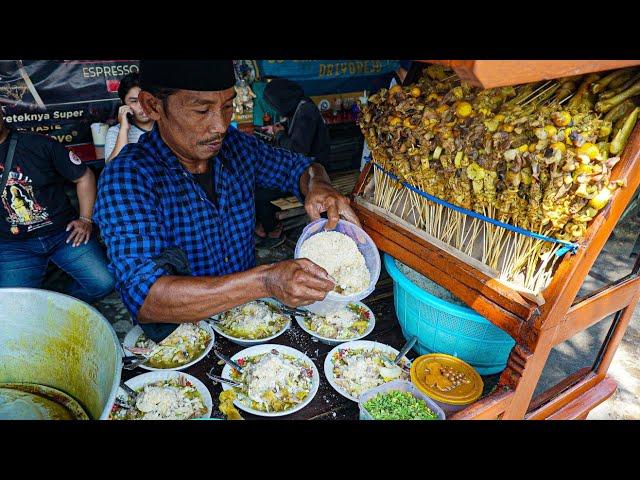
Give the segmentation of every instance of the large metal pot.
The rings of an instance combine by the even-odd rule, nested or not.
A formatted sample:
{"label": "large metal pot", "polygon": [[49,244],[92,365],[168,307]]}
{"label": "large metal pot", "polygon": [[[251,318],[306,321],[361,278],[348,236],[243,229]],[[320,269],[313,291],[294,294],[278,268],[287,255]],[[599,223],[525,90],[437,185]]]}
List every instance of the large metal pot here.
{"label": "large metal pot", "polygon": [[116,395],[121,375],[122,352],[117,336],[108,321],[93,307],[73,297],[45,290],[22,288],[0,288],[0,383],[27,382],[53,387],[70,395],[81,404],[92,419],[107,419]]}

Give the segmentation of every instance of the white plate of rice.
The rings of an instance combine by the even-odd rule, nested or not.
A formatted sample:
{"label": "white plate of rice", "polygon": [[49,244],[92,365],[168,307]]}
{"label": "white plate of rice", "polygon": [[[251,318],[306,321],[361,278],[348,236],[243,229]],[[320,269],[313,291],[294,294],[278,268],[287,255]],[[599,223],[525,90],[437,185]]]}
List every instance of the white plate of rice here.
{"label": "white plate of rice", "polygon": [[[409,373],[401,369],[397,376],[385,377],[381,374],[381,369],[389,368],[382,365],[374,358],[379,355],[383,355],[392,362],[399,353],[396,349],[388,345],[372,341],[358,340],[337,345],[327,354],[324,364],[324,373],[329,383],[338,393],[352,401],[357,402],[360,395],[366,391],[394,380],[410,380]],[[406,367],[411,367],[411,361],[404,356],[400,362]]]}
{"label": "white plate of rice", "polygon": [[[353,302],[333,314],[325,315],[327,316],[310,313],[310,317],[295,316],[297,323],[304,331],[317,338],[322,342],[329,345],[337,345],[345,342],[359,340],[364,338],[372,332],[375,326],[375,317],[370,308],[360,302]],[[366,325],[359,325],[359,322],[366,322]]]}
{"label": "white plate of rice", "polygon": [[[123,418],[121,419],[149,420],[183,420],[199,418],[210,418],[213,408],[212,398],[206,386],[199,380],[191,375],[176,371],[156,371],[139,375],[128,380],[125,384],[139,393],[135,409],[131,412],[136,418]],[[126,410],[114,405],[109,419],[119,419],[123,415],[127,415]],[[127,393],[119,386],[117,397],[127,401]]]}
{"label": "white plate of rice", "polygon": [[[251,346],[269,342],[284,333],[292,325],[290,316],[283,314],[277,314],[265,304],[269,304],[277,310],[281,306],[277,301],[267,298],[245,304],[211,317],[211,320],[236,319],[228,323],[230,328],[225,328],[217,323],[211,323],[214,331],[240,346]],[[274,324],[278,328],[273,328]]]}
{"label": "white plate of rice", "polygon": [[[207,321],[201,321],[196,324],[186,323],[181,325],[165,339],[152,348],[152,356],[158,359],[171,357],[178,358],[173,362],[176,366],[156,367],[147,364],[140,364],[140,368],[151,371],[162,371],[183,370],[197,363],[209,353],[215,342],[215,333]],[[140,326],[136,325],[126,335],[123,342],[123,346],[127,355],[132,353],[129,349],[135,350],[137,345],[146,345],[150,343]],[[173,339],[177,340],[174,345],[162,346],[168,343],[174,343]],[[181,331],[186,333],[180,336]]]}
{"label": "white plate of rice", "polygon": [[[230,358],[236,362],[243,368],[243,376],[234,370],[229,365],[225,365],[221,377],[240,381],[245,385],[246,394],[236,387],[232,387],[226,384],[221,384],[224,390],[235,389],[237,397],[234,401],[235,406],[245,411],[259,416],[272,417],[288,415],[300,410],[310,403],[317,393],[319,386],[319,371],[311,359],[303,353],[291,347],[274,344],[263,344],[244,349]],[[288,398],[293,399],[284,404],[281,409],[270,411],[268,405],[277,400],[281,400],[283,387],[288,389]],[[282,357],[277,361],[268,361],[275,360],[273,350],[277,351],[276,357]],[[251,397],[260,401],[257,405]],[[241,381],[246,375],[247,382]],[[272,392],[275,396],[267,397]]]}

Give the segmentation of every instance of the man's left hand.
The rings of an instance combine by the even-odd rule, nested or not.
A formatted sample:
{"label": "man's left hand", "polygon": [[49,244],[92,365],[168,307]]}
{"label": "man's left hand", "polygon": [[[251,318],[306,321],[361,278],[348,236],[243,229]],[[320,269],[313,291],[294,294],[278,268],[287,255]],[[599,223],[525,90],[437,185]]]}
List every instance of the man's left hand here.
{"label": "man's left hand", "polygon": [[87,244],[90,238],[92,231],[92,223],[82,220],[78,219],[71,222],[67,225],[66,231],[72,231],[66,241],[66,243],[72,242],[72,246],[76,247],[82,244],[82,243]]}
{"label": "man's left hand", "polygon": [[348,198],[341,194],[329,183],[323,179],[319,179],[311,182],[305,201],[305,210],[313,222],[321,217],[321,213],[327,212],[328,221],[325,228],[328,230],[335,228],[341,216],[346,220],[360,226],[359,220],[355,213],[351,208]]}

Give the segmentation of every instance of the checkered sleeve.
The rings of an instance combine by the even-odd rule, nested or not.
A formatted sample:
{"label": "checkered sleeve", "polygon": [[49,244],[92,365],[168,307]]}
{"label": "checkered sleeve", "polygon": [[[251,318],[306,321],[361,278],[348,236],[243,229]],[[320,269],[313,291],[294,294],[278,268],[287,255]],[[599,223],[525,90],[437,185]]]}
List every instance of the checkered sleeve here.
{"label": "checkered sleeve", "polygon": [[137,165],[134,159],[125,154],[107,165],[100,178],[94,217],[99,226],[106,245],[110,262],[110,267],[116,278],[116,287],[135,323],[140,309],[152,286],[161,276],[168,275],[168,271],[157,265],[155,259],[171,246],[166,241],[167,236],[161,219],[157,218],[159,201],[149,179],[154,177]]}
{"label": "checkered sleeve", "polygon": [[253,138],[254,159],[257,159],[256,170],[256,182],[260,187],[272,189],[278,189],[287,192],[292,192],[299,200],[303,201],[299,183],[301,175],[314,162],[313,158],[300,154],[294,153],[286,149],[273,147],[263,142]]}

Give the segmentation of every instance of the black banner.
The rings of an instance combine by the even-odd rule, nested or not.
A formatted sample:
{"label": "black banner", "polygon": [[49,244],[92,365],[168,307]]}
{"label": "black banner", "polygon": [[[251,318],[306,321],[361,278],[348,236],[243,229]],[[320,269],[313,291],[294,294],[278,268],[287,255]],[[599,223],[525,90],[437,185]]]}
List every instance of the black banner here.
{"label": "black banner", "polygon": [[117,91],[121,78],[129,73],[138,71],[138,61],[130,60],[86,60],[82,61],[60,60],[0,60],[0,104],[3,109],[5,122],[15,128],[47,134],[74,150],[84,160],[91,160],[95,158],[90,128],[91,123],[98,122],[111,123],[115,121],[120,103]]}

